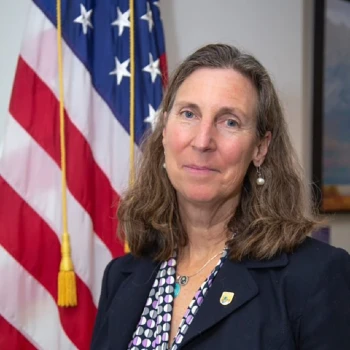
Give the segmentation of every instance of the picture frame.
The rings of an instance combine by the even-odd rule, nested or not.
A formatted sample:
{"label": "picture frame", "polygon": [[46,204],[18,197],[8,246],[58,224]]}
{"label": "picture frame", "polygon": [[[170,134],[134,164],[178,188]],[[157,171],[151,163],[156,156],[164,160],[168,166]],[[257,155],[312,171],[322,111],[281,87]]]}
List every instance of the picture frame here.
{"label": "picture frame", "polygon": [[350,0],[316,0],[314,4],[314,38],[313,93],[313,137],[312,144],[313,152],[312,167],[314,190],[314,198],[319,208],[321,213],[350,213]]}

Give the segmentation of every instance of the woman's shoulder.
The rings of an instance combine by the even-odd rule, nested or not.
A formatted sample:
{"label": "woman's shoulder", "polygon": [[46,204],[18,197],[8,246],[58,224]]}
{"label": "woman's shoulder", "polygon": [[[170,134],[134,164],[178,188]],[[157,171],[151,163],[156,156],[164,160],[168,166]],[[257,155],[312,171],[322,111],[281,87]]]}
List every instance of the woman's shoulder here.
{"label": "woman's shoulder", "polygon": [[335,247],[310,237],[307,237],[301,245],[296,248],[294,252],[288,255],[290,267],[304,269],[308,266],[314,270],[321,269],[329,265],[340,263],[348,265],[350,264],[350,256],[348,252],[341,248],[337,248]]}
{"label": "woman's shoulder", "polygon": [[121,273],[123,274],[127,274],[132,272],[139,266],[147,261],[151,261],[151,259],[145,258],[138,258],[129,253],[126,254],[115,258],[111,260],[108,264],[105,269],[105,275],[111,276],[115,276]]}
{"label": "woman's shoulder", "polygon": [[330,294],[336,295],[339,291],[336,289],[343,288],[343,293],[347,293],[350,298],[350,254],[343,249],[335,247],[308,237],[294,252],[288,255],[288,263],[281,275],[287,285],[287,289],[292,300],[299,298],[307,301],[312,295],[314,296],[320,293]]}
{"label": "woman's shoulder", "polygon": [[312,288],[318,284],[327,283],[327,278],[342,278],[347,281],[350,290],[350,256],[348,252],[341,248],[337,248],[328,244],[322,242],[308,236],[293,252],[289,253],[285,252],[267,261],[249,261],[245,263],[249,268],[258,268],[267,267],[266,272],[272,273],[277,277],[279,281],[284,280],[292,290],[295,286],[300,290]]}
{"label": "woman's shoulder", "polygon": [[114,294],[129,275],[143,266],[147,264],[152,264],[152,260],[144,258],[138,258],[129,253],[122,256],[113,259],[109,262],[104,271],[102,284],[103,288],[108,295],[114,295]]}
{"label": "woman's shoulder", "polygon": [[115,258],[110,261],[106,268],[107,269],[109,273],[122,271],[131,269],[135,264],[137,260],[132,254],[128,253],[127,254]]}
{"label": "woman's shoulder", "polygon": [[289,257],[289,261],[282,274],[284,295],[286,299],[288,314],[298,337],[303,344],[314,344],[305,346],[309,349],[320,348],[321,344],[327,344],[327,348],[342,349],[348,348],[349,340],[350,293],[350,255],[343,249],[334,247],[311,238],[307,238]]}

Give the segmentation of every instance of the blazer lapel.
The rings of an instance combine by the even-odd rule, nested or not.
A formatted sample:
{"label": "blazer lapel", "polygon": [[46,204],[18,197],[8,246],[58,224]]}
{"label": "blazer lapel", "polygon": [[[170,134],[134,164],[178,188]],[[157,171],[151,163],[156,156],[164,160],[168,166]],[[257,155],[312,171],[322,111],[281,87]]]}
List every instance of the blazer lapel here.
{"label": "blazer lapel", "polygon": [[[190,341],[195,337],[199,335],[232,313],[239,308],[242,307],[258,295],[258,287],[249,270],[252,269],[282,267],[288,265],[288,259],[286,254],[282,254],[278,257],[264,261],[259,261],[249,260],[242,262],[235,262],[228,259],[224,264],[218,273],[211,288],[209,290],[192,323],[188,329],[181,344],[180,348]],[[220,301],[223,292],[233,292],[234,296],[231,302],[227,305],[222,305]]]}
{"label": "blazer lapel", "polygon": [[[192,339],[217,323],[253,298],[258,294],[258,288],[255,282],[252,278],[247,269],[243,264],[227,260],[222,267],[215,278],[213,285],[209,290],[204,300],[185,335],[181,346],[183,346]],[[223,292],[233,292],[234,296],[231,302],[224,306],[219,302]]]}
{"label": "blazer lapel", "polygon": [[147,259],[143,259],[127,270],[121,272],[127,276],[120,287],[111,305],[109,317],[109,336],[111,337],[110,348],[114,350],[126,350],[139,321],[148,296],[158,271],[158,264]]}

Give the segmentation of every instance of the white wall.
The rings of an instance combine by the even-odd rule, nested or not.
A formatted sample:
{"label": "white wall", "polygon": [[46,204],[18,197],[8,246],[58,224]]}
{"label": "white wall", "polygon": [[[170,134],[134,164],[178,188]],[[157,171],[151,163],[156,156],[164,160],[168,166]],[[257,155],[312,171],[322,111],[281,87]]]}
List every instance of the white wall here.
{"label": "white wall", "polygon": [[255,55],[269,71],[283,100],[293,140],[299,156],[304,153],[305,133],[302,126],[303,114],[302,102],[303,96],[303,83],[301,79],[303,72],[303,16],[303,0],[284,1],[278,0],[214,0],[174,0],[162,0],[161,5],[163,22],[165,31],[168,58],[170,70],[188,54],[203,44],[214,42],[223,42],[235,45]]}
{"label": "white wall", "polygon": [[0,14],[0,46],[1,50],[0,59],[0,137],[0,145],[4,134],[6,121],[8,114],[8,107],[16,65],[21,43],[22,34],[26,24],[26,15],[28,8],[29,0],[17,0],[13,1],[7,1],[6,5],[2,6],[2,10]]}
{"label": "white wall", "polygon": [[[283,103],[293,143],[300,158],[308,179],[311,179],[311,110],[312,88],[312,29],[313,21],[312,0],[296,0],[290,1],[270,0],[194,0],[160,0],[166,40],[169,68],[171,72],[176,65],[190,53],[201,45],[212,42],[226,42],[237,46],[255,55],[270,72]],[[25,24],[25,17],[29,0],[7,1],[6,7],[2,7],[0,26],[0,44],[2,49],[0,69],[1,82],[0,87],[0,143],[2,138],[15,67]],[[350,252],[350,215],[338,215],[331,218],[332,244],[343,247]]]}

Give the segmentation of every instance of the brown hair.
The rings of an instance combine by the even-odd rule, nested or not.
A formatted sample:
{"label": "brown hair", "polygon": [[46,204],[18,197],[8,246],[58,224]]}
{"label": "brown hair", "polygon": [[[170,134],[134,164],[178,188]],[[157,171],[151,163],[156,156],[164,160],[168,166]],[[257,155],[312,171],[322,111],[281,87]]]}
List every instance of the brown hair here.
{"label": "brown hair", "polygon": [[[240,51],[234,47],[222,44],[212,44],[201,48],[188,57],[174,72],[163,100],[161,114],[171,110],[179,87],[188,76],[199,68],[215,68],[232,69],[239,72],[250,80],[258,93],[257,124],[257,134],[261,139],[267,131],[271,131],[272,137],[268,152],[262,167],[262,172],[266,182],[264,186],[256,186],[256,170],[253,164],[249,166],[243,185],[240,202],[228,223],[228,230],[237,234],[228,243],[231,258],[238,260],[245,258],[264,259],[269,258],[283,251],[290,252],[305,239],[306,235],[314,228],[316,223],[310,212],[305,188],[303,184],[301,169],[290,140],[278,96],[266,70],[254,57]],[[179,215],[176,193],[163,167],[164,153],[162,142],[162,132],[165,122],[163,118],[159,118],[154,131],[147,136],[142,146],[143,156],[138,169],[136,181],[128,190],[122,199],[118,210],[119,228],[119,235],[127,240],[131,253],[137,256],[151,256],[156,260],[167,260],[176,248],[186,245],[188,239]]]}

